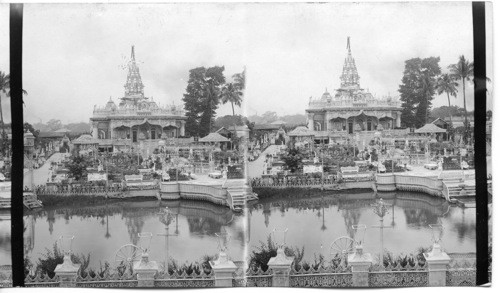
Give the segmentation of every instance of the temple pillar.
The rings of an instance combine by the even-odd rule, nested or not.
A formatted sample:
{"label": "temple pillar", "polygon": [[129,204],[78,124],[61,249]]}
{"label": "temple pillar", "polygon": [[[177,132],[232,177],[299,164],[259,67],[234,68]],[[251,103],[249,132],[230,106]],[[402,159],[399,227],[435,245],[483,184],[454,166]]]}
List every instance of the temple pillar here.
{"label": "temple pillar", "polygon": [[97,125],[96,123],[92,123],[92,128],[91,130],[92,136],[94,139],[98,139],[98,130]]}
{"label": "temple pillar", "polygon": [[401,127],[401,114],[402,113],[398,112],[396,114],[396,127],[399,127],[397,128]]}
{"label": "temple pillar", "polygon": [[185,121],[181,121],[180,134],[180,136],[185,136],[185,126],[186,122]]}
{"label": "temple pillar", "polygon": [[307,116],[308,122],[307,120],[307,125],[309,126],[307,126],[309,130],[314,130],[314,123],[313,116],[310,112]]}

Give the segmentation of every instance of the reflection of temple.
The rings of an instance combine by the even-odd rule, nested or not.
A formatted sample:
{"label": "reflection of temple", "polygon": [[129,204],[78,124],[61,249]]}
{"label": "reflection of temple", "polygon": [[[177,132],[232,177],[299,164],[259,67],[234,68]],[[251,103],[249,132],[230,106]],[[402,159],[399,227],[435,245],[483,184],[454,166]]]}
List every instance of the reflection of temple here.
{"label": "reflection of temple", "polygon": [[35,226],[35,221],[33,216],[28,216],[24,217],[24,231],[23,235],[24,253],[26,255],[30,253],[33,249],[35,244],[35,232],[34,234]]}
{"label": "reflection of temple", "polygon": [[354,239],[355,237],[355,230],[351,227],[354,225],[358,225],[361,217],[361,212],[358,208],[354,210],[342,210],[342,216],[343,216],[346,227],[346,231],[348,232],[350,238]]}
{"label": "reflection of temple", "polygon": [[132,47],[131,59],[128,64],[128,72],[124,97],[121,98],[121,102],[117,105],[110,99],[105,107],[99,108],[95,107],[91,119],[92,135],[94,139],[99,139],[99,146],[101,150],[110,150],[117,149],[121,150],[133,147],[138,148],[141,142],[153,142],[162,139],[184,136],[186,118],[182,108],[173,105],[162,107],[159,106],[150,98],[144,96],[144,87],[135,58],[134,47]]}
{"label": "reflection of temple", "polygon": [[54,228],[53,228],[55,221],[55,211],[53,210],[49,210],[47,213],[47,221],[49,224],[49,231],[51,235],[52,235]]}
{"label": "reflection of temple", "polygon": [[359,77],[354,59],[351,54],[350,42],[348,37],[347,47],[348,51],[345,61],[342,74],[340,78],[342,83],[333,96],[327,91],[323,94],[321,98],[314,100],[310,99],[309,106],[306,111],[309,130],[314,130],[316,138],[320,138],[327,139],[335,133],[351,133],[363,131],[372,131],[400,127],[401,119],[401,103],[398,98],[388,96],[381,99],[377,99],[367,90],[360,88]]}

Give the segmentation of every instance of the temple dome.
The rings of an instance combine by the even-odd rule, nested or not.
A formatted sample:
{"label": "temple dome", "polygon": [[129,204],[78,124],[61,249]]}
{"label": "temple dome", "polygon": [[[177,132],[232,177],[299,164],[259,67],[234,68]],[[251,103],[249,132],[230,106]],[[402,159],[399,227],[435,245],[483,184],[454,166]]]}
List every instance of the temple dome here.
{"label": "temple dome", "polygon": [[106,105],[106,109],[111,109],[113,110],[117,108],[116,104],[113,102],[111,98],[110,99],[107,103]]}
{"label": "temple dome", "polygon": [[326,89],[321,98],[321,100],[331,101],[332,100],[332,96],[330,94],[327,90],[328,89]]}

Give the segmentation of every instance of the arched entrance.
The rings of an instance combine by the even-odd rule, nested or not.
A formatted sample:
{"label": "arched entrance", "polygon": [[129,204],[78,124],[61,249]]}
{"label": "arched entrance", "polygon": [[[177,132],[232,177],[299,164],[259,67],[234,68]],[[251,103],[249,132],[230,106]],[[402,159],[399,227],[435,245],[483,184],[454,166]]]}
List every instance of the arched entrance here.
{"label": "arched entrance", "polygon": [[339,117],[337,117],[330,120],[330,129],[334,130],[335,131],[345,131],[347,128],[347,119]]}
{"label": "arched entrance", "polygon": [[144,122],[144,123],[137,125],[132,126],[131,130],[132,132],[132,142],[137,142],[143,140],[150,140],[161,139],[161,133],[162,131],[161,126],[152,124],[147,121]]}
{"label": "arched entrance", "polygon": [[126,126],[122,126],[124,125],[114,128],[113,133],[113,138],[118,139],[130,139],[131,137],[131,128]]}
{"label": "arched entrance", "polygon": [[171,125],[163,127],[163,136],[166,138],[177,138],[179,135],[179,128],[175,126]]}

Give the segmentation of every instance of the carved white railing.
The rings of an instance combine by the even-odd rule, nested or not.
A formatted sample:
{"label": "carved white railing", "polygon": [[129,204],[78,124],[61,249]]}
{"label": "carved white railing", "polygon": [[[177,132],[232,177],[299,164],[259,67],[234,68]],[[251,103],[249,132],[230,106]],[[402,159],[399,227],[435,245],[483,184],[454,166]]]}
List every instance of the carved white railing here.
{"label": "carved white railing", "polygon": [[357,103],[350,100],[330,101],[330,102],[318,100],[314,100],[309,103],[309,109],[319,109],[331,107],[342,107],[346,108],[351,107],[401,107],[401,101],[395,101],[391,102],[380,100],[375,99],[373,100],[367,100],[361,103]]}
{"label": "carved white railing", "polygon": [[120,109],[112,110],[104,108],[96,108],[93,112],[93,116],[96,117],[119,116],[142,116],[146,115],[157,116],[185,116],[185,110],[172,110],[167,108],[147,109],[130,108],[128,109],[124,108]]}
{"label": "carved white railing", "polygon": [[169,195],[176,194],[181,198],[188,199],[209,201],[217,204],[224,205],[228,205],[227,201],[228,197],[227,194],[227,190],[222,187],[222,185],[218,186],[214,186],[198,184],[195,184],[187,182],[162,182],[160,185],[160,190],[161,194]]}
{"label": "carved white railing", "polygon": [[442,196],[442,181],[434,177],[427,177],[404,175],[395,175],[395,181],[397,189],[401,190],[412,191],[417,191],[426,193],[438,196]]}

